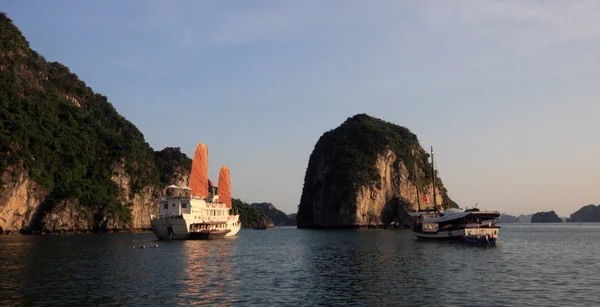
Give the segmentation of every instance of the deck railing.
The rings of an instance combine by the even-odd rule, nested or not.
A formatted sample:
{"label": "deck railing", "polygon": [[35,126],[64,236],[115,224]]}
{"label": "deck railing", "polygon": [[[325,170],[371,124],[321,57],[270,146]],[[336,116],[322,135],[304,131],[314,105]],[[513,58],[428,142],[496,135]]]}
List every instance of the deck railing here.
{"label": "deck railing", "polygon": [[161,214],[157,215],[150,215],[151,220],[158,219],[178,218],[184,219],[182,218],[184,217],[180,214],[164,214],[160,215]]}

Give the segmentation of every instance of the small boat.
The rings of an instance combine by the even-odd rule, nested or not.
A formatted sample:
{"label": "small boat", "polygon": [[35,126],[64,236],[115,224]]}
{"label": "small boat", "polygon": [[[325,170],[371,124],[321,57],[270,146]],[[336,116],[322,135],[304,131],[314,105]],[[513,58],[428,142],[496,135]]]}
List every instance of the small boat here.
{"label": "small boat", "polygon": [[470,245],[483,246],[495,246],[496,244],[496,237],[493,235],[477,235],[468,233],[468,234],[463,237],[463,238],[466,243]]}
{"label": "small boat", "polygon": [[233,236],[237,234],[241,228],[239,216],[232,207],[231,196],[231,186],[228,166],[222,166],[219,174],[218,193],[214,193],[218,187],[214,187],[208,177],[208,150],[205,144],[201,143],[196,147],[190,177],[190,187],[179,187],[175,185],[168,186],[166,190],[169,196],[161,197],[158,202],[159,208],[158,215],[150,215],[152,230],[157,238],[163,240],[190,239],[209,239]]}
{"label": "small boat", "polygon": [[[434,205],[435,212],[416,212],[411,214],[416,220],[413,226],[413,233],[420,239],[459,239],[474,243],[484,243],[481,238],[488,244],[491,237],[494,243],[499,234],[500,227],[495,225],[495,221],[499,218],[500,214],[498,211],[481,211],[475,208],[464,210],[452,208],[440,213]],[[433,177],[433,196],[434,204],[436,204],[435,181]],[[431,150],[432,168],[432,174],[435,174],[433,159],[433,150]]]}

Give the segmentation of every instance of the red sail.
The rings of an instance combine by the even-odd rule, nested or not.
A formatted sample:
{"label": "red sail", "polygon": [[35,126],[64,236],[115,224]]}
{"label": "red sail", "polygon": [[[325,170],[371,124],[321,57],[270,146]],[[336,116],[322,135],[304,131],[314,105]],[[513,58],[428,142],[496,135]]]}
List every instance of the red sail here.
{"label": "red sail", "polygon": [[190,187],[192,190],[192,195],[206,197],[208,197],[208,151],[207,147],[204,143],[200,143],[196,148],[192,164],[192,168],[190,178]]}
{"label": "red sail", "polygon": [[219,198],[220,202],[227,204],[227,208],[232,208],[231,195],[231,191],[230,174],[228,166],[222,166],[220,170],[219,176],[218,187]]}

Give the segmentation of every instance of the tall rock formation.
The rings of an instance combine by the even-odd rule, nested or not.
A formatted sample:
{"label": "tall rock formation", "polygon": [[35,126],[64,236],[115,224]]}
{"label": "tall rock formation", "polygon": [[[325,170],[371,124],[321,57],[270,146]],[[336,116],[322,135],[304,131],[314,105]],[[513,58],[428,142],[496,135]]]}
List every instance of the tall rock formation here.
{"label": "tall rock formation", "polygon": [[[428,160],[430,156],[420,145],[416,136],[406,128],[363,114],[359,114],[347,119],[340,127],[323,134],[316,144],[310,158],[305,176],[304,185],[296,219],[299,228],[355,227],[370,226],[379,226],[393,222],[405,223],[409,211],[433,209],[432,165]],[[436,202],[438,209],[459,206],[447,196],[447,192],[436,173]],[[428,201],[423,201],[423,194],[428,195]]]}
{"label": "tall rock formation", "polygon": [[[150,214],[156,211],[155,198],[161,194],[164,186],[186,182],[190,166],[180,165],[187,158],[177,149],[170,148],[157,153],[146,143],[141,132],[115,110],[105,97],[94,92],[65,66],[55,62],[49,62],[29,48],[29,44],[5,13],[0,13],[0,228],[4,232],[22,232],[29,233],[102,230],[148,227]],[[179,173],[178,165],[188,169],[186,173]]]}

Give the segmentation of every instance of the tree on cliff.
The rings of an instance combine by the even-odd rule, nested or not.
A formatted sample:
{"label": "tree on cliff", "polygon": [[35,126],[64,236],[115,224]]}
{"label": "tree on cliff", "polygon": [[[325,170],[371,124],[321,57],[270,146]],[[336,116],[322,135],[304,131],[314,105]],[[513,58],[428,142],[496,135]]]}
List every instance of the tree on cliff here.
{"label": "tree on cliff", "polygon": [[234,198],[232,201],[233,209],[240,214],[240,221],[243,227],[254,227],[262,225],[273,226],[273,222],[265,215],[245,202],[239,199]]}

